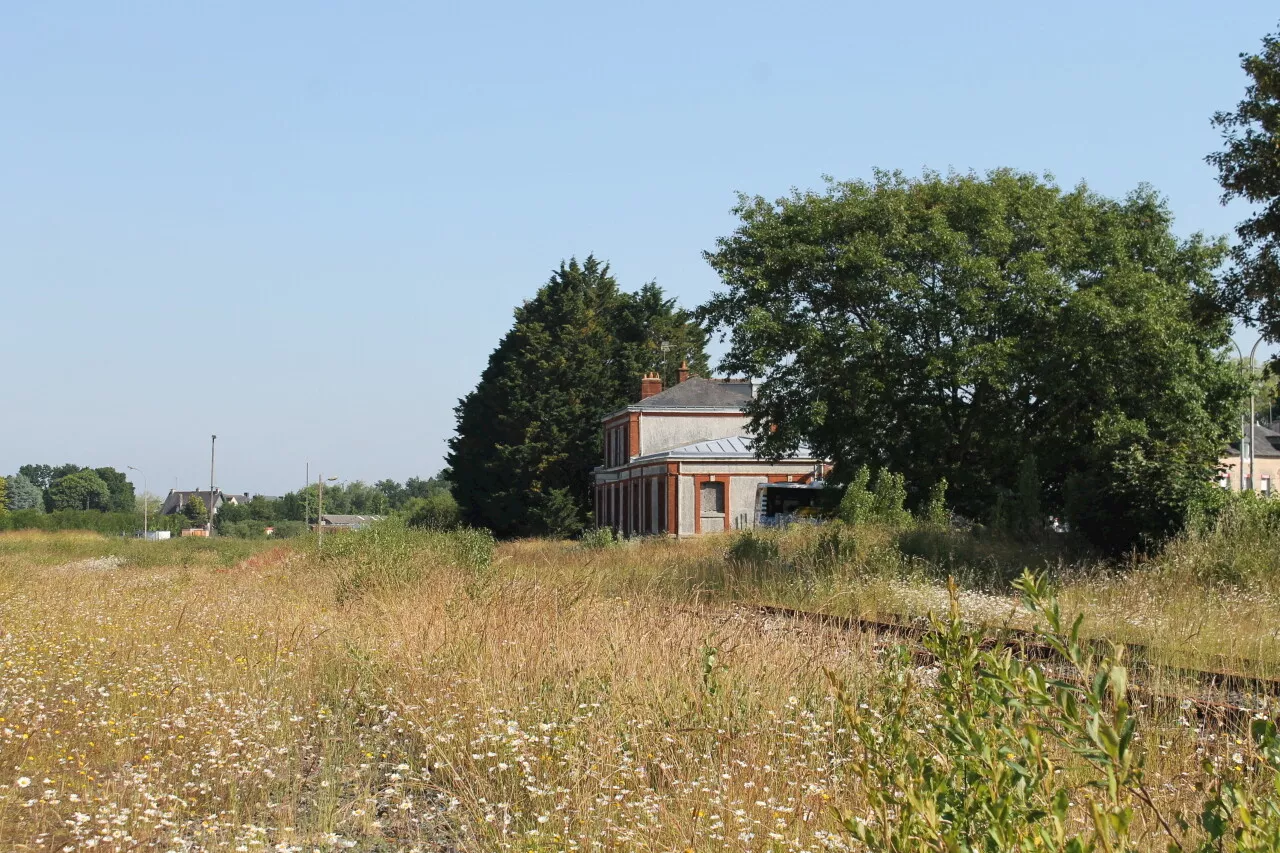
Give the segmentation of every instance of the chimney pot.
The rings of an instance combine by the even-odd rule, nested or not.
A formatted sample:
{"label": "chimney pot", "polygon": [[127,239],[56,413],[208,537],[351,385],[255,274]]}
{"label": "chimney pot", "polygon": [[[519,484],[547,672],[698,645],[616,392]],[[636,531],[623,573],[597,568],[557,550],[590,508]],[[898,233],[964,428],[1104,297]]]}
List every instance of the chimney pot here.
{"label": "chimney pot", "polygon": [[678,372],[678,382],[681,383],[686,382],[690,375],[687,361],[683,362]]}
{"label": "chimney pot", "polygon": [[661,377],[656,373],[648,373],[643,376],[641,380],[640,399],[644,400],[662,391],[662,384]]}

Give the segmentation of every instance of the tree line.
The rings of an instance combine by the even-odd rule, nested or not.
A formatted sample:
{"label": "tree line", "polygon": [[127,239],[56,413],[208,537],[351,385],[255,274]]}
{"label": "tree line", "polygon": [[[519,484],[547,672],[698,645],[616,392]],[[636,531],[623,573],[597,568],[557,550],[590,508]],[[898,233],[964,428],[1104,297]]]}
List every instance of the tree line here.
{"label": "tree line", "polygon": [[686,312],[652,283],[628,294],[596,257],[564,263],[516,314],[476,386],[458,405],[449,461],[463,518],[507,536],[574,533],[590,522],[590,471],[602,463],[601,416],[637,400],[641,373],[657,369],[671,381],[671,351],[705,371],[708,335],[728,344],[719,370],[760,380],[747,414],[764,455],[776,457],[804,443],[835,463],[835,481],[847,484],[860,469],[885,470],[900,478],[907,507],[923,510],[944,482],[949,508],[973,520],[992,521],[1033,499],[1039,514],[1063,517],[1092,544],[1107,552],[1153,547],[1183,527],[1214,481],[1225,446],[1237,432],[1248,379],[1229,354],[1233,324],[1242,323],[1280,341],[1280,40],[1269,34],[1260,52],[1240,57],[1250,83],[1238,107],[1212,116],[1224,146],[1206,159],[1217,168],[1224,200],[1250,200],[1255,212],[1237,228],[1237,243],[1200,234],[1179,238],[1167,200],[1145,185],[1118,199],[1014,169],[912,176],[890,170],[773,200],[743,194],[734,209],[738,226],[704,255],[723,285],[706,304]]}
{"label": "tree line", "polygon": [[[62,465],[29,464],[21,466],[16,473],[0,478],[0,529],[86,529],[111,534],[129,534],[143,529],[143,503],[125,474],[109,467],[90,468],[70,463]],[[387,478],[370,485],[360,481],[325,486],[323,507],[326,514],[400,515],[421,526],[446,527],[456,523],[458,512],[445,471],[430,478],[411,477],[403,483]],[[275,500],[258,494],[243,502],[222,504],[215,517],[215,529],[223,535],[262,536],[272,526],[276,535],[296,535],[315,522],[320,507],[316,483]],[[200,526],[207,522],[208,508],[202,498],[194,497],[174,517],[157,514],[164,499],[148,496],[151,529],[177,531],[188,526]]]}
{"label": "tree line", "polygon": [[34,510],[40,512],[53,512],[61,510],[75,510],[105,512],[132,512],[136,502],[134,487],[125,474],[111,467],[91,468],[72,463],[61,465],[30,464],[21,466],[17,473],[1,478],[4,484],[0,493],[0,507],[10,510]]}
{"label": "tree line", "polygon": [[[323,491],[323,509],[325,514],[385,515],[398,514],[417,525],[438,528],[454,526],[457,522],[458,512],[445,471],[430,478],[412,477],[403,483],[390,479],[379,480],[372,485],[359,481],[326,485]],[[266,527],[273,527],[276,536],[295,535],[317,521],[320,502],[319,485],[311,484],[303,489],[288,493],[276,500],[269,500],[260,494],[241,504],[224,503],[215,516],[215,528],[220,534],[253,538],[264,535]]]}

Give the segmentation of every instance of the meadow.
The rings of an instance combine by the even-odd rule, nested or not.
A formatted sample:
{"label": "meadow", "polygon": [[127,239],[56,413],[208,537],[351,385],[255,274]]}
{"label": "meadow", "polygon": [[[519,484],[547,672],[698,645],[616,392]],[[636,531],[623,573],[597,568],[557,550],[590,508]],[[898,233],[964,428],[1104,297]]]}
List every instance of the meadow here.
{"label": "meadow", "polygon": [[[1107,849],[1196,849],[1215,835],[1207,814],[1222,814],[1224,849],[1260,849],[1280,824],[1269,796],[1279,749],[1265,727],[1272,710],[1259,703],[1253,724],[1215,725],[1184,709],[1129,707],[1119,661],[1080,660],[1090,679],[1057,685],[976,640],[994,624],[1045,624],[1056,594],[1066,624],[1080,612],[1082,632],[1150,643],[1177,660],[1245,662],[1263,674],[1279,664],[1276,534],[1223,529],[1178,541],[1156,560],[1101,566],[1078,562],[1051,547],[1012,546],[951,532],[837,528],[682,541],[495,543],[482,532],[426,533],[389,524],[363,533],[282,544],[236,540],[142,542],[75,533],[0,533],[0,848],[7,850],[533,850],[938,850],[946,833],[980,840],[973,849],[1067,849],[1077,836]],[[943,633],[926,665],[882,637],[761,615],[749,605],[763,602],[905,618],[933,612]],[[1027,599],[1008,585],[1024,567],[1053,571],[1054,583]],[[941,577],[961,577],[955,612]],[[1254,835],[1232,836],[1243,813]]]}

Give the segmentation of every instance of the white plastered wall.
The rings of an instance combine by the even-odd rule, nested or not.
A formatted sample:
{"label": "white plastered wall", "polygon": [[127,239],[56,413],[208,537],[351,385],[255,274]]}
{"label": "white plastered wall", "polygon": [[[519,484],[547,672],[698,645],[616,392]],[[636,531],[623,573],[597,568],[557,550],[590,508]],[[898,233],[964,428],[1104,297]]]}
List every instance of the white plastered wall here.
{"label": "white plastered wall", "polygon": [[640,419],[640,430],[639,455],[646,455],[680,447],[706,440],[736,436],[745,434],[749,418],[740,414],[708,415],[684,415],[657,413],[642,413]]}
{"label": "white plastered wall", "polygon": [[693,478],[688,476],[679,476],[679,535],[693,535],[695,530],[695,492]]}
{"label": "white plastered wall", "polygon": [[762,483],[766,483],[769,478],[762,476],[735,476],[731,478],[729,493],[730,524],[733,529],[754,527],[757,507],[756,502],[757,486]]}

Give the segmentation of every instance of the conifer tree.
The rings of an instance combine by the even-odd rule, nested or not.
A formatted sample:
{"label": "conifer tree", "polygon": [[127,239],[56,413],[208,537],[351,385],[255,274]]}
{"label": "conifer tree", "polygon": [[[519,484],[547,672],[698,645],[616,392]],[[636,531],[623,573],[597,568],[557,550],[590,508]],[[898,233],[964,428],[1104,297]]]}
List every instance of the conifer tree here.
{"label": "conifer tree", "polygon": [[705,332],[653,283],[632,294],[621,290],[606,264],[589,255],[581,264],[574,258],[560,267],[534,297],[515,310],[515,322],[491,356],[478,385],[456,408],[457,427],[448,458],[455,494],[466,523],[489,528],[499,536],[572,535],[589,521],[591,470],[602,463],[601,419],[608,413],[638,400],[640,376],[655,370],[671,379],[683,359],[696,372],[706,372]]}
{"label": "conifer tree", "polygon": [[43,494],[40,488],[29,479],[21,473],[6,476],[7,496],[4,502],[8,509],[15,511],[33,509],[39,512],[44,512]]}

